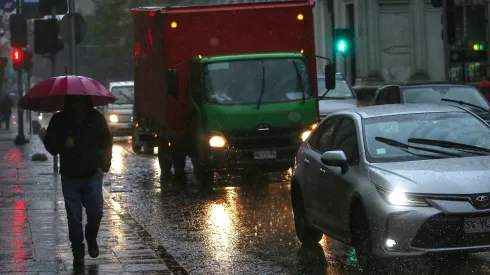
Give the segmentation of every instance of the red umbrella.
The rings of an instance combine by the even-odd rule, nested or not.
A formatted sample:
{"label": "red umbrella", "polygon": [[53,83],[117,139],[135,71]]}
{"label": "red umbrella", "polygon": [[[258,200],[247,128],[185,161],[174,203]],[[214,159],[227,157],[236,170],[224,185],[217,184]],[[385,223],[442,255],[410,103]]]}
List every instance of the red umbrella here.
{"label": "red umbrella", "polygon": [[93,106],[103,106],[114,102],[118,99],[112,95],[104,86],[97,81],[88,77],[78,76],[58,76],[60,77],[51,78],[41,82],[29,90],[20,100],[19,105],[23,108],[29,110],[41,112],[54,112],[63,109],[64,105],[64,99],[66,95],[85,95],[91,97]]}

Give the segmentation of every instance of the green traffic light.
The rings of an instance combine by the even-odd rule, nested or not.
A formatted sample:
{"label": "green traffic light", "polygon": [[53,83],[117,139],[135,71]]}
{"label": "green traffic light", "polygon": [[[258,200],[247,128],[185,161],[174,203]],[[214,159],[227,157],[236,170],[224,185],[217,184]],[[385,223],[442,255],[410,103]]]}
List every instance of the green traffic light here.
{"label": "green traffic light", "polygon": [[474,44],[473,46],[473,50],[476,51],[483,51],[484,49],[484,45],[482,44]]}
{"label": "green traffic light", "polygon": [[338,52],[343,53],[347,52],[348,50],[348,45],[346,41],[342,40],[340,40],[339,42],[338,40],[337,46],[337,48],[336,46]]}

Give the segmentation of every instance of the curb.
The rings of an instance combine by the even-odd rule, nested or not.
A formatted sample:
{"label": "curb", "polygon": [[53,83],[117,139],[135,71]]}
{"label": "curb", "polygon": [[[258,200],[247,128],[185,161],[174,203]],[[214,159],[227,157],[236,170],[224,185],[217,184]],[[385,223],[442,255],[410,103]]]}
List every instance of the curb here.
{"label": "curb", "polygon": [[146,245],[155,252],[158,257],[164,262],[166,266],[173,274],[184,275],[190,275],[180,264],[164,247],[159,239],[152,237],[150,233],[130,214],[117,202],[111,198],[111,194],[104,188],[103,189],[105,202],[120,216],[123,221],[132,221],[128,224],[135,224],[136,229],[136,233],[143,242]]}

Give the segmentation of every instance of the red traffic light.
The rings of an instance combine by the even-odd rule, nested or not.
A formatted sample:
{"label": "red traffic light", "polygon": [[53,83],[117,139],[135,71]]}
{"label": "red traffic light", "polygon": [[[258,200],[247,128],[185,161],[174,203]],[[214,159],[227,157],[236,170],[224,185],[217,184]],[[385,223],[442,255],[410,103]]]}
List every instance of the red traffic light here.
{"label": "red traffic light", "polygon": [[13,68],[16,70],[22,70],[24,69],[23,52],[21,49],[14,48],[12,51]]}
{"label": "red traffic light", "polygon": [[12,52],[12,59],[14,62],[18,62],[22,61],[23,58],[23,54],[22,50],[18,49],[13,49]]}

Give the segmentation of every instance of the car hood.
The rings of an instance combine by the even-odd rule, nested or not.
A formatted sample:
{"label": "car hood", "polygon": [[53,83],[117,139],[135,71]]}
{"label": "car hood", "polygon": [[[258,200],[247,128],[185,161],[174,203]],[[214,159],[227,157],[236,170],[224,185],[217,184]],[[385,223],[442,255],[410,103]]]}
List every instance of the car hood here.
{"label": "car hood", "polygon": [[319,108],[320,116],[323,116],[322,117],[334,112],[343,110],[357,107],[357,99],[353,98],[355,99],[325,99],[319,100]]}
{"label": "car hood", "polygon": [[414,193],[437,194],[465,194],[490,193],[490,156],[479,156],[477,157],[451,158],[446,159],[411,161],[407,162],[385,163],[375,163],[369,165],[369,178],[372,183],[389,190],[401,189],[406,192]]}

